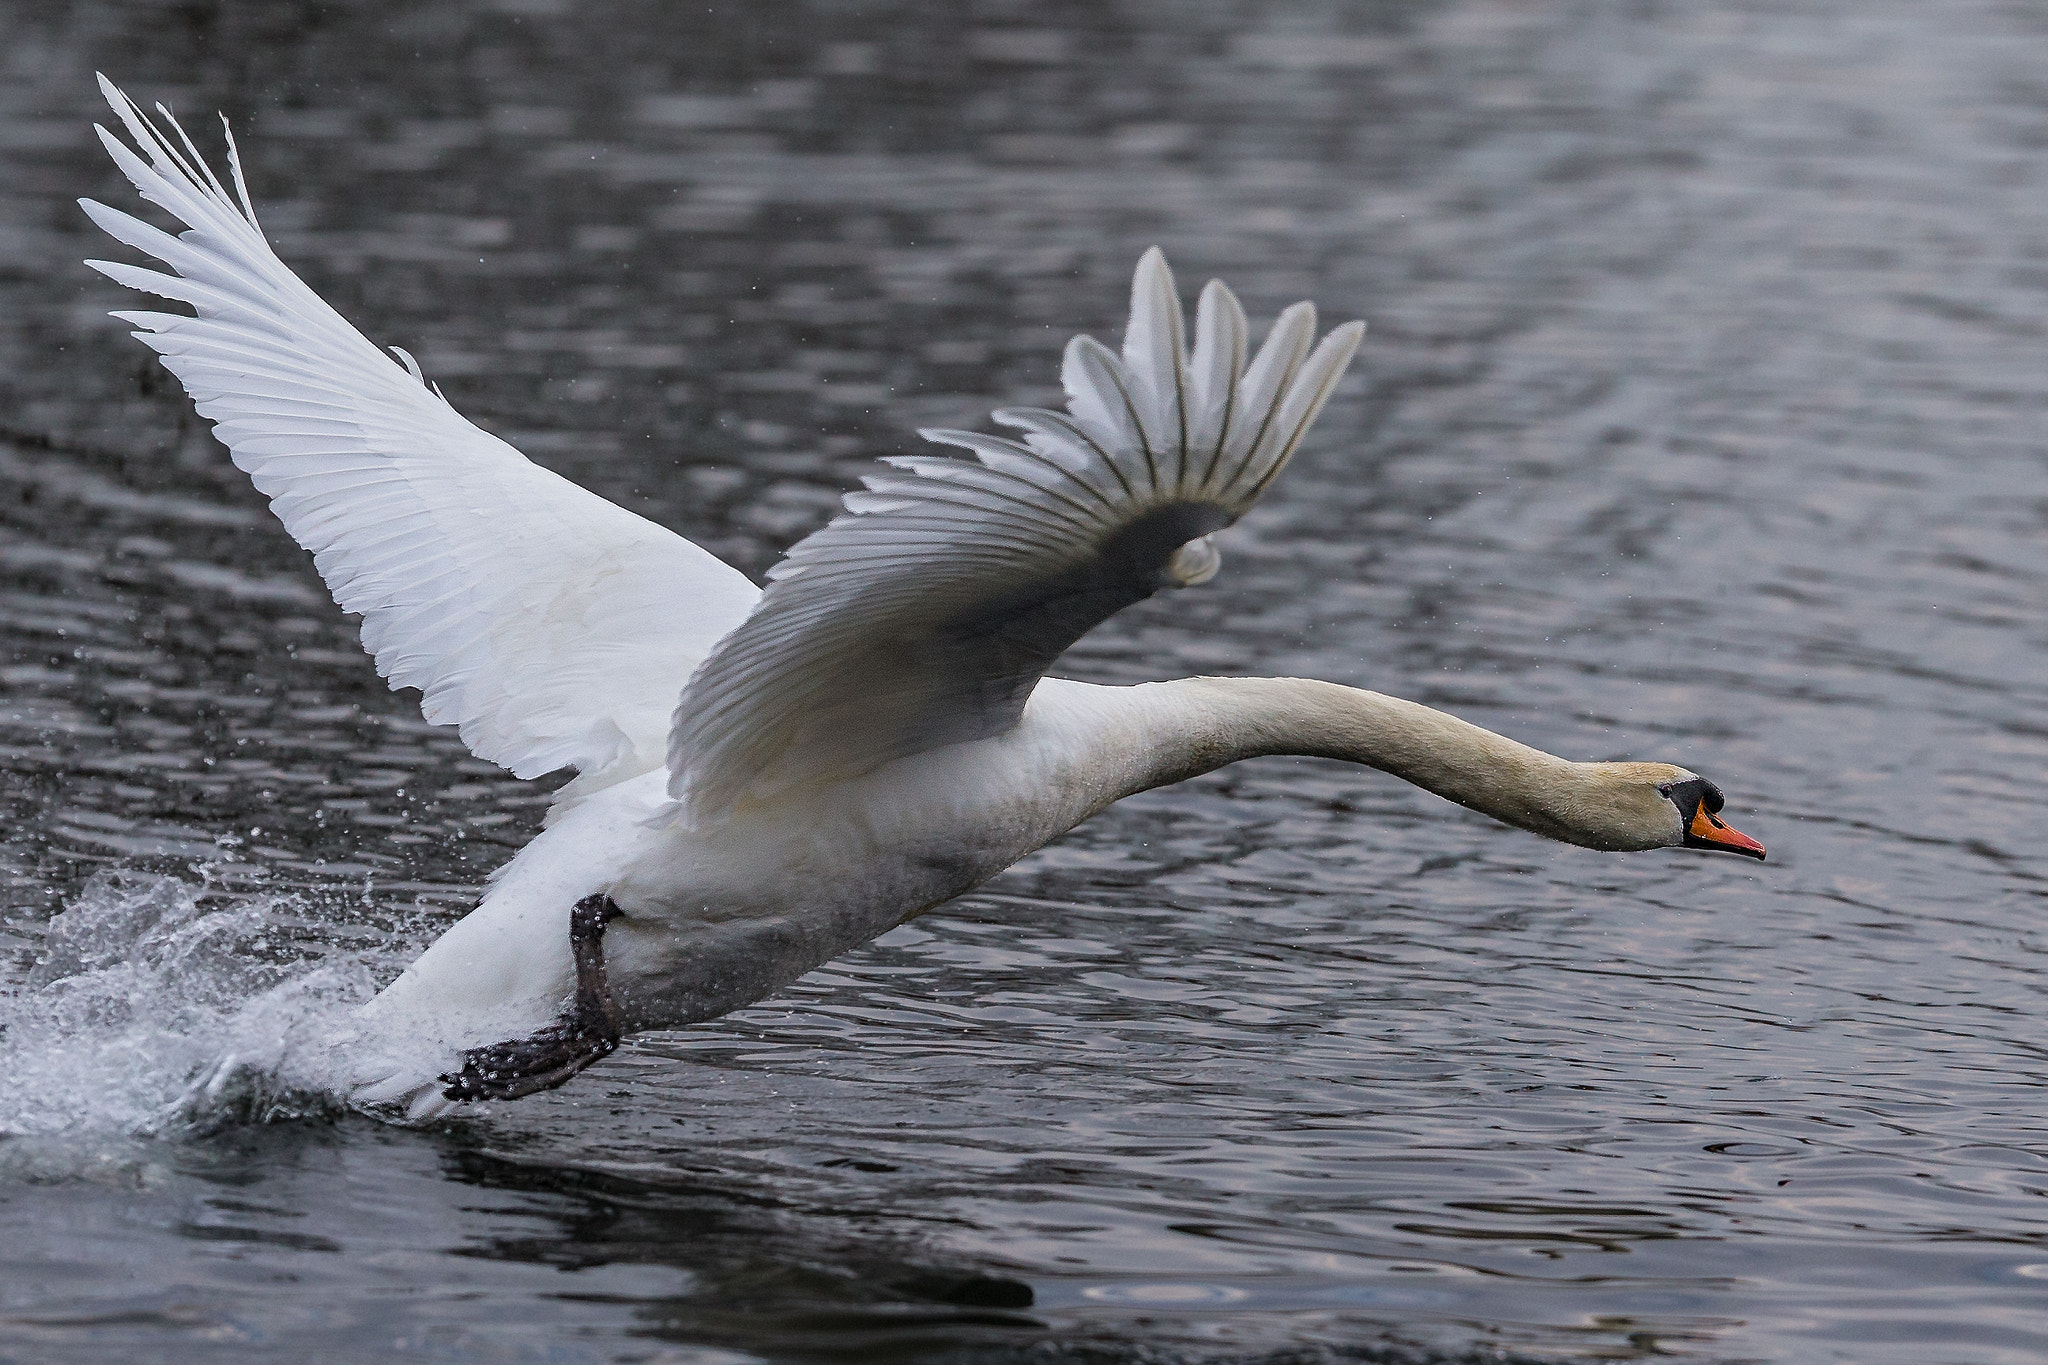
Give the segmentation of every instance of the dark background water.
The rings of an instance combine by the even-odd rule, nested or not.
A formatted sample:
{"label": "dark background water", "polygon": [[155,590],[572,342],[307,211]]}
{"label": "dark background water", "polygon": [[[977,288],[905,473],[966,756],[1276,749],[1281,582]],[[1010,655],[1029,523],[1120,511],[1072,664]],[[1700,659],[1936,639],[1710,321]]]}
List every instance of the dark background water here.
{"label": "dark background water", "polygon": [[[100,3],[0,7],[0,756],[0,974],[0,1360],[1088,1361],[1582,1359],[2032,1363],[2048,1353],[2048,1057],[2043,1038],[2048,529],[2048,93],[2040,7],[1989,0],[1450,0],[1409,3]],[[135,305],[77,261],[108,253],[71,200],[130,196],[89,136],[95,68],[179,110],[211,146],[211,110],[234,117],[260,213],[282,255],[378,342],[408,346],[461,409],[540,460],[759,573],[915,426],[1049,398],[1064,337],[1118,325],[1131,263],[1156,241],[1193,286],[1224,275],[1260,317],[1301,296],[1372,326],[1354,375],[1209,587],[1132,609],[1079,647],[1065,671],[1103,682],[1213,672],[1308,673],[1418,698],[1575,758],[1669,758],[1713,776],[1773,861],[1586,854],[1494,826],[1378,775],[1309,761],[1262,760],[1126,803],[969,897],[717,1024],[642,1039],[571,1088],[430,1132],[339,1116],[142,1138],[223,1016],[304,961],[386,976],[532,831],[546,794],[476,761],[380,683],[300,553],[107,308]],[[110,867],[133,896],[185,894],[232,952],[105,962],[89,1009],[30,980],[52,914],[112,897]]]}

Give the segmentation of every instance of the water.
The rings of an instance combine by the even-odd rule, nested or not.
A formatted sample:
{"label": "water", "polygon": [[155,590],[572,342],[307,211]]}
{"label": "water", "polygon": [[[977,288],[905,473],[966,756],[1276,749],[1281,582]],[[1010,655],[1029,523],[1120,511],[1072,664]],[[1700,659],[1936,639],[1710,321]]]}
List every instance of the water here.
{"label": "water", "polygon": [[[109,5],[0,11],[0,518],[5,918],[0,924],[0,1360],[315,1358],[691,1362],[1533,1360],[2032,1362],[2048,1351],[2048,940],[2042,936],[2048,361],[2048,106],[2037,8],[1988,0],[1729,3],[1025,5]],[[453,917],[535,825],[546,794],[476,761],[380,684],[299,552],[106,310],[123,300],[75,262],[109,252],[69,201],[127,194],[88,136],[95,68],[190,115],[234,115],[262,215],[285,257],[379,341],[407,346],[463,410],[545,462],[758,573],[826,515],[865,459],[1004,402],[1045,401],[1066,334],[1115,327],[1131,262],[1157,241],[1189,288],[1220,273],[1261,316],[1302,295],[1372,323],[1361,363],[1275,495],[1230,536],[1217,582],[1125,613],[1078,648],[1067,671],[1102,682],[1223,671],[1312,674],[1426,700],[1574,758],[1669,758],[1712,776],[1773,859],[1592,855],[1496,827],[1372,773],[1271,759],[1127,802],[971,896],[719,1023],[640,1039],[568,1089],[422,1132],[329,1111],[314,1076],[259,1064],[316,1054],[319,1033]]]}

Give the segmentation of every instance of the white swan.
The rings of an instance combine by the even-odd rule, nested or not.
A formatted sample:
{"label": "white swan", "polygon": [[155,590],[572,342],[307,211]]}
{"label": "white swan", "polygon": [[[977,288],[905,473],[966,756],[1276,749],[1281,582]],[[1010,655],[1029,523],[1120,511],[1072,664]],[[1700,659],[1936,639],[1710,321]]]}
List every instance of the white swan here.
{"label": "white swan", "polygon": [[1694,773],[1663,763],[1571,763],[1408,701],[1312,680],[1203,678],[1112,688],[1043,677],[1065,648],[1098,621],[1164,587],[1205,582],[1219,565],[1210,535],[1239,518],[1281,471],[1350,359],[1363,325],[1342,325],[1315,346],[1312,306],[1285,310],[1248,366],[1245,314],[1219,282],[1203,289],[1190,354],[1172,278],[1156,249],[1139,262],[1121,358],[1087,337],[1068,345],[1063,371],[1069,409],[998,412],[1022,441],[959,431],[924,433],[977,459],[897,458],[772,572],[765,592],[700,548],[528,462],[367,341],[281,263],[261,234],[229,135],[232,196],[162,106],[174,143],[103,77],[107,98],[148,161],[101,128],[108,151],[140,192],[189,227],[177,238],[94,201],[80,201],[95,223],[178,273],[91,261],[115,281],[192,305],[198,315],[125,311],[304,547],[394,687],[417,686],[429,721],[456,724],[471,750],[525,778],[573,766],[542,833],[493,878],[484,900],[365,1008],[352,1070],[354,1099],[428,1115],[467,1099],[515,1096],[566,1080],[630,1031],[706,1019],[760,998],[825,960],[973,887],[1119,798],[1259,754],[1321,755],[1373,766],[1522,829],[1598,850],[1685,845],[1763,856],[1763,847],[1720,822],[1721,793]]}

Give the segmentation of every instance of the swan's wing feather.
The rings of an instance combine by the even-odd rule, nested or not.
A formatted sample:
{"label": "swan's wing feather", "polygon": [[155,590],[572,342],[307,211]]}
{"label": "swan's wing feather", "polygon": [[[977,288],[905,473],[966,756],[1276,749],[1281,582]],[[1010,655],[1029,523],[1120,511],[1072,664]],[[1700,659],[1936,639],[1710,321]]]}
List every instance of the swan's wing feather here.
{"label": "swan's wing feather", "polygon": [[103,77],[102,89],[144,157],[101,128],[109,153],[139,191],[187,226],[175,237],[114,208],[81,200],[95,224],[178,273],[102,261],[88,263],[122,284],[191,305],[197,315],[147,311],[120,313],[179,379],[295,539],[306,547],[341,607],[363,615],[362,640],[393,687],[418,687],[428,721],[455,724],[472,751],[527,778],[569,765],[582,771],[581,789],[659,766],[677,690],[720,637],[743,618],[759,595],[745,577],[689,542],[541,468],[473,424],[345,321],[277,258],[257,224],[230,140],[231,197],[165,111],[182,151]]}
{"label": "swan's wing feather", "polygon": [[1285,311],[1247,370],[1244,313],[1226,288],[1211,282],[1200,299],[1193,356],[1171,275],[1156,248],[1139,263],[1122,357],[1086,336],[1070,342],[1062,369],[1068,410],[1015,409],[995,414],[1022,439],[959,431],[924,431],[926,438],[973,452],[976,460],[899,456],[847,498],[845,513],[797,545],[776,569],[758,607],[711,655],[686,688],[669,741],[670,790],[694,822],[714,818],[741,799],[849,777],[904,755],[1003,732],[1016,724],[1029,694],[1059,655],[1096,623],[1167,585],[1203,581],[1215,567],[1206,537],[1241,517],[1286,463],[1355,351],[1363,324],[1345,324],[1312,348],[1315,310],[1303,303]]}

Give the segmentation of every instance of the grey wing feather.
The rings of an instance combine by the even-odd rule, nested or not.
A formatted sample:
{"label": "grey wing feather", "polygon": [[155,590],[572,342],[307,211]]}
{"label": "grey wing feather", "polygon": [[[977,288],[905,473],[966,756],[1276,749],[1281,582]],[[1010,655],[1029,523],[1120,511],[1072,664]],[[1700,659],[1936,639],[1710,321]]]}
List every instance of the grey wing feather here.
{"label": "grey wing feather", "polygon": [[1156,247],[1138,263],[1122,357],[1087,336],[1070,342],[1061,371],[1069,410],[1007,409],[994,415],[1022,438],[928,429],[925,438],[971,451],[976,458],[895,457],[846,499],[846,512],[791,549],[753,613],[713,651],[684,691],[669,741],[670,790],[693,823],[716,818],[741,800],[858,775],[899,757],[1012,729],[1033,689],[1062,652],[1095,624],[1166,586],[1204,581],[1217,559],[1205,537],[1239,519],[1287,463],[1354,353],[1364,324],[1348,322],[1314,345],[1315,309],[1305,302],[1284,311],[1248,367],[1245,313],[1227,288],[1211,281],[1199,299],[1192,356],[1173,278]]}

